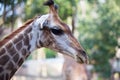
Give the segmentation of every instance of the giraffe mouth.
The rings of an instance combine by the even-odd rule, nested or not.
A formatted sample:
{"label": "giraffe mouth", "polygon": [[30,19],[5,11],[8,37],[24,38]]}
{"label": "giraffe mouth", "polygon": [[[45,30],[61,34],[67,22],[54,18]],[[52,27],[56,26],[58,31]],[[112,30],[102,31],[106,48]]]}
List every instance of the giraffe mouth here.
{"label": "giraffe mouth", "polygon": [[75,61],[81,64],[86,63],[84,64],[89,64],[89,60],[87,54],[83,51],[84,52],[76,55],[66,54],[65,55],[72,57],[74,60],[75,58]]}
{"label": "giraffe mouth", "polygon": [[83,64],[84,63],[88,64],[89,62],[87,59],[83,58],[77,56],[77,61],[78,63],[82,63]]}
{"label": "giraffe mouth", "polygon": [[83,53],[79,54],[76,55],[76,61],[79,63],[84,63],[88,64],[89,62],[88,57],[84,51]]}

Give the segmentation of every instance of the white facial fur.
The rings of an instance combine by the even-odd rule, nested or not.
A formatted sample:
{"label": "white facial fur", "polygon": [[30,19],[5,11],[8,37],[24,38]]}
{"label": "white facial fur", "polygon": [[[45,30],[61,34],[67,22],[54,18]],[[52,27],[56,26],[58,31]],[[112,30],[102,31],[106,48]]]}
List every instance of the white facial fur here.
{"label": "white facial fur", "polygon": [[30,51],[34,51],[32,50],[36,49],[36,43],[38,39],[36,38],[38,38],[38,34],[41,35],[40,27],[41,28],[43,28],[43,24],[45,21],[49,16],[49,14],[45,14],[47,15],[44,15],[39,18],[34,21],[36,22],[33,22],[34,26],[32,28],[31,35],[33,36],[31,40],[30,39],[30,44],[31,46]]}
{"label": "white facial fur", "polygon": [[70,46],[71,42],[66,34],[65,34],[58,36],[53,34],[54,37],[56,41],[57,45],[61,46],[59,47],[62,48],[63,52],[64,53],[65,53],[70,56],[75,58],[76,59],[77,52],[75,51],[77,50],[75,50]]}
{"label": "white facial fur", "polygon": [[38,26],[39,25],[41,29],[43,28],[43,24],[45,21],[49,16],[49,14],[45,14],[47,15],[44,15],[37,19],[35,23],[35,26]]}

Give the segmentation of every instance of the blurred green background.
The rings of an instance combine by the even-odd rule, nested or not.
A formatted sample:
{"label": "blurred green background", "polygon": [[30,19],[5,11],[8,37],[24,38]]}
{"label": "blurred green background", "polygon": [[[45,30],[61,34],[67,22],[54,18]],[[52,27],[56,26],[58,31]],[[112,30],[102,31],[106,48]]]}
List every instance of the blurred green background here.
{"label": "blurred green background", "polygon": [[[62,20],[72,26],[74,30],[74,32],[77,32],[78,36],[77,36],[80,42],[87,52],[89,56],[90,60],[90,64],[94,65],[94,70],[92,71],[99,73],[101,78],[109,78],[111,73],[111,67],[109,61],[111,59],[114,57],[116,52],[115,49],[118,45],[118,38],[120,38],[120,0],[55,0],[56,3],[59,4],[59,14]],[[4,31],[9,29],[10,32],[17,28],[18,26],[19,20],[23,23],[29,19],[30,19],[38,15],[40,15],[48,13],[48,8],[45,6],[43,6],[43,2],[45,2],[45,0],[0,0],[0,39],[2,39],[7,32]],[[47,54],[47,58],[53,57],[57,56],[55,54],[55,52],[45,49],[45,51]]]}

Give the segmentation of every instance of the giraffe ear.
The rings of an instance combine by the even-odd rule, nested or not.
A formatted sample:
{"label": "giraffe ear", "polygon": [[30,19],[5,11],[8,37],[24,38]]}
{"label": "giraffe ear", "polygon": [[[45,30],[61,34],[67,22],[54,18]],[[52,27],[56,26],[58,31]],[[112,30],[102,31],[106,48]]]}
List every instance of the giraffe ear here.
{"label": "giraffe ear", "polygon": [[58,11],[59,6],[56,4],[54,4],[54,7],[55,9],[57,13]]}
{"label": "giraffe ear", "polygon": [[40,17],[40,21],[39,25],[40,23],[40,28],[43,29],[46,27],[48,27],[49,23],[47,19],[49,16],[49,14],[45,15],[44,15]]}
{"label": "giraffe ear", "polygon": [[45,20],[42,25],[41,29],[44,29],[48,27],[49,25],[49,24],[48,20]]}
{"label": "giraffe ear", "polygon": [[48,26],[48,20],[47,20],[49,16],[49,14],[45,14],[47,15],[43,15],[39,17],[34,21],[34,25],[37,26],[41,27],[39,28],[42,29],[47,26]]}

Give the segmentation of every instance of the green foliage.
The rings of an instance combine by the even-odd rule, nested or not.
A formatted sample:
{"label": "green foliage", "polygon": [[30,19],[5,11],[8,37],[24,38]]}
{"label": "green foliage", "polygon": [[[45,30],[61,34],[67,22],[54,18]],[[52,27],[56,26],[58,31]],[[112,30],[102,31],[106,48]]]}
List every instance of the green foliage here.
{"label": "green foliage", "polygon": [[28,1],[24,4],[26,5],[25,8],[25,21],[38,15],[43,15],[41,14],[47,13],[48,10],[49,9],[44,6],[43,5],[44,0],[26,0]]}
{"label": "green foliage", "polygon": [[[6,23],[9,27],[14,27],[15,20],[18,18],[18,15],[15,14],[15,10],[17,6],[27,1],[25,0],[0,0],[1,7],[0,5],[0,7],[2,15],[1,13],[0,16],[0,20],[3,22],[0,22],[0,25],[6,25]],[[10,26],[10,25],[11,25],[12,26]]]}
{"label": "green foliage", "polygon": [[[46,1],[44,0],[27,0],[26,4],[24,5],[26,5],[25,10],[25,16],[26,14],[25,20],[30,19],[28,18],[32,18],[36,15],[41,15],[45,13],[48,13],[49,12],[47,7],[42,4]],[[54,0],[55,2],[56,3],[60,5],[58,5],[59,7],[59,11],[58,9],[59,13],[59,14],[62,19],[62,20],[66,20],[68,18],[66,17],[72,16],[73,11],[73,7],[75,7],[77,2],[79,1],[77,0],[73,0],[69,1],[71,0],[66,0],[65,2],[62,0]]]}
{"label": "green foliage", "polygon": [[49,49],[45,49],[46,57],[47,58],[55,58],[57,53]]}
{"label": "green foliage", "polygon": [[[80,42],[84,42],[82,44],[86,49],[88,52],[90,56],[91,62],[95,67],[95,71],[99,72],[100,73],[102,77],[110,77],[111,68],[109,63],[109,59],[113,57],[114,57],[115,53],[115,48],[117,45],[117,39],[120,35],[120,18],[117,16],[120,16],[120,8],[116,5],[114,0],[108,0],[104,3],[100,3],[95,6],[97,7],[89,6],[92,7],[88,9],[88,12],[90,12],[86,14],[86,18],[82,19],[79,20],[80,25],[79,30],[80,33],[79,38]],[[97,18],[92,15],[91,16],[91,12],[95,12],[97,14]],[[89,5],[92,4],[97,4],[93,2],[91,2],[87,4]]]}

